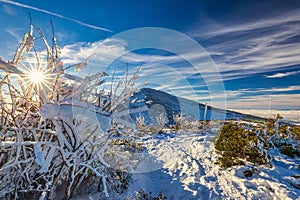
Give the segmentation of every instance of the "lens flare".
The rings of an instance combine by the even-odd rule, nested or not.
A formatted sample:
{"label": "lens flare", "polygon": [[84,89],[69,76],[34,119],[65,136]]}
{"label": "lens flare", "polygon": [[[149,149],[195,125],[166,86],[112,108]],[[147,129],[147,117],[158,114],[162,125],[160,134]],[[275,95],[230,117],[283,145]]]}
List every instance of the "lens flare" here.
{"label": "lens flare", "polygon": [[51,79],[53,79],[50,75],[50,73],[47,73],[47,71],[40,67],[36,66],[32,66],[28,67],[25,67],[25,72],[24,70],[25,78],[25,83],[26,83],[39,91],[45,91],[45,90],[50,88],[51,83]]}
{"label": "lens flare", "polygon": [[38,85],[36,84],[41,84],[46,81],[46,75],[42,70],[34,69],[30,71],[27,76],[28,76],[29,81],[33,84]]}

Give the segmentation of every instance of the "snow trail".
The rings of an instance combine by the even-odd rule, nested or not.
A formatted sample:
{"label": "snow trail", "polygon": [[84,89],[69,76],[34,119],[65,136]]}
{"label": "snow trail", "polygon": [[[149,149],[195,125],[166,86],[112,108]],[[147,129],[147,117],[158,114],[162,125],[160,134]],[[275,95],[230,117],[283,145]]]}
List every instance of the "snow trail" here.
{"label": "snow trail", "polygon": [[[146,165],[147,169],[144,173],[137,173],[133,175],[133,183],[130,184],[129,189],[126,195],[133,195],[133,192],[143,188],[147,191],[156,194],[161,190],[167,195],[168,199],[263,199],[299,199],[300,191],[293,187],[285,180],[283,175],[288,176],[286,171],[279,177],[277,170],[281,170],[282,166],[276,166],[272,169],[265,167],[260,167],[254,177],[246,178],[242,173],[250,166],[242,166],[230,168],[226,170],[222,169],[215,163],[218,157],[214,149],[213,139],[216,135],[212,134],[203,135],[199,134],[187,134],[171,133],[169,134],[160,134],[142,139],[143,143],[147,147],[149,155],[155,160],[145,162],[141,161],[140,163],[142,167],[138,170],[141,172]],[[297,173],[297,171],[290,171],[289,174]],[[153,171],[149,171],[149,166],[152,166]]]}
{"label": "snow trail", "polygon": [[[243,172],[255,166],[251,165],[233,167],[225,170],[220,168],[216,163],[218,156],[215,151],[213,140],[216,135],[207,133],[207,135],[195,134],[169,133],[167,134],[157,134],[141,138],[141,141],[147,149],[144,156],[140,160],[139,164],[136,169],[132,169],[133,176],[128,188],[124,193],[120,194],[111,195],[110,199],[116,200],[133,199],[136,192],[144,189],[146,193],[151,192],[152,196],[157,196],[160,191],[171,200],[218,200],[222,199],[230,200],[234,199],[243,200],[258,200],[262,199],[267,200],[300,200],[300,188],[296,189],[300,184],[300,179],[293,178],[293,175],[300,173],[297,167],[300,163],[299,159],[292,159],[280,154],[276,150],[271,152],[274,158],[273,168],[262,166],[256,166],[257,170],[252,177],[246,178]],[[98,193],[93,193],[73,199],[98,199],[104,195],[99,191]]]}

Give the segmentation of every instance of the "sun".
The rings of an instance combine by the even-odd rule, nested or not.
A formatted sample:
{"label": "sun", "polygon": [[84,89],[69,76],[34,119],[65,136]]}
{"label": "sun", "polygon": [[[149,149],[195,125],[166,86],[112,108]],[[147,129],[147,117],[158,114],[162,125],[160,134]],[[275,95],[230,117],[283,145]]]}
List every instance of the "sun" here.
{"label": "sun", "polygon": [[47,78],[45,72],[36,68],[37,69],[30,70],[27,75],[29,80],[32,84],[37,85],[41,84],[45,82]]}
{"label": "sun", "polygon": [[46,70],[40,67],[36,66],[30,66],[30,68],[28,67],[26,67],[24,72],[25,76],[25,81],[27,84],[32,86],[38,89],[39,90],[43,90],[50,87],[51,83],[50,82],[52,78]]}

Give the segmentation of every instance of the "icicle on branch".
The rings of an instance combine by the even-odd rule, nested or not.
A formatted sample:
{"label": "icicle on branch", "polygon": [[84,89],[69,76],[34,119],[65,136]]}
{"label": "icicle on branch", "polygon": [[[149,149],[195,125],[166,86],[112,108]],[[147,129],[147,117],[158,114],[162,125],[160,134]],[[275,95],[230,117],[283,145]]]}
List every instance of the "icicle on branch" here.
{"label": "icicle on branch", "polygon": [[45,37],[40,28],[37,28],[37,30],[39,33],[44,43],[47,53],[47,71],[49,71],[53,68],[52,57],[52,52],[50,47]]}
{"label": "icicle on branch", "polygon": [[17,49],[13,59],[12,63],[17,65],[18,64],[20,63],[24,52],[28,53],[34,45],[33,29],[32,20],[30,13],[29,12],[30,21],[30,25],[29,32],[24,34],[23,40],[22,41]]}
{"label": "icicle on branch", "polygon": [[91,55],[86,58],[85,61],[72,65],[69,66],[64,69],[64,71],[69,69],[71,68],[75,68],[75,71],[78,72],[85,68],[88,64],[88,60],[93,56],[97,53],[95,53]]}

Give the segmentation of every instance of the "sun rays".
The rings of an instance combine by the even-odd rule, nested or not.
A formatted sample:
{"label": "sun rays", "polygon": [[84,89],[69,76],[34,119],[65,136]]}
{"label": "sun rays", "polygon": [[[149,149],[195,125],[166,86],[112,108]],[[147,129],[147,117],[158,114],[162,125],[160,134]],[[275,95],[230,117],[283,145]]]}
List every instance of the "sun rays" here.
{"label": "sun rays", "polygon": [[23,65],[24,68],[23,73],[24,73],[23,80],[24,84],[26,84],[31,91],[26,91],[32,94],[34,90],[39,97],[46,96],[48,92],[52,87],[52,81],[54,81],[54,78],[53,78],[51,73],[48,71],[44,69],[39,66],[34,64],[30,64],[29,66]]}
{"label": "sun rays", "polygon": [[45,83],[46,77],[46,76],[44,72],[40,70],[36,69],[34,69],[30,71],[27,76],[29,80],[29,82],[35,85],[38,85],[43,83],[44,81]]}

